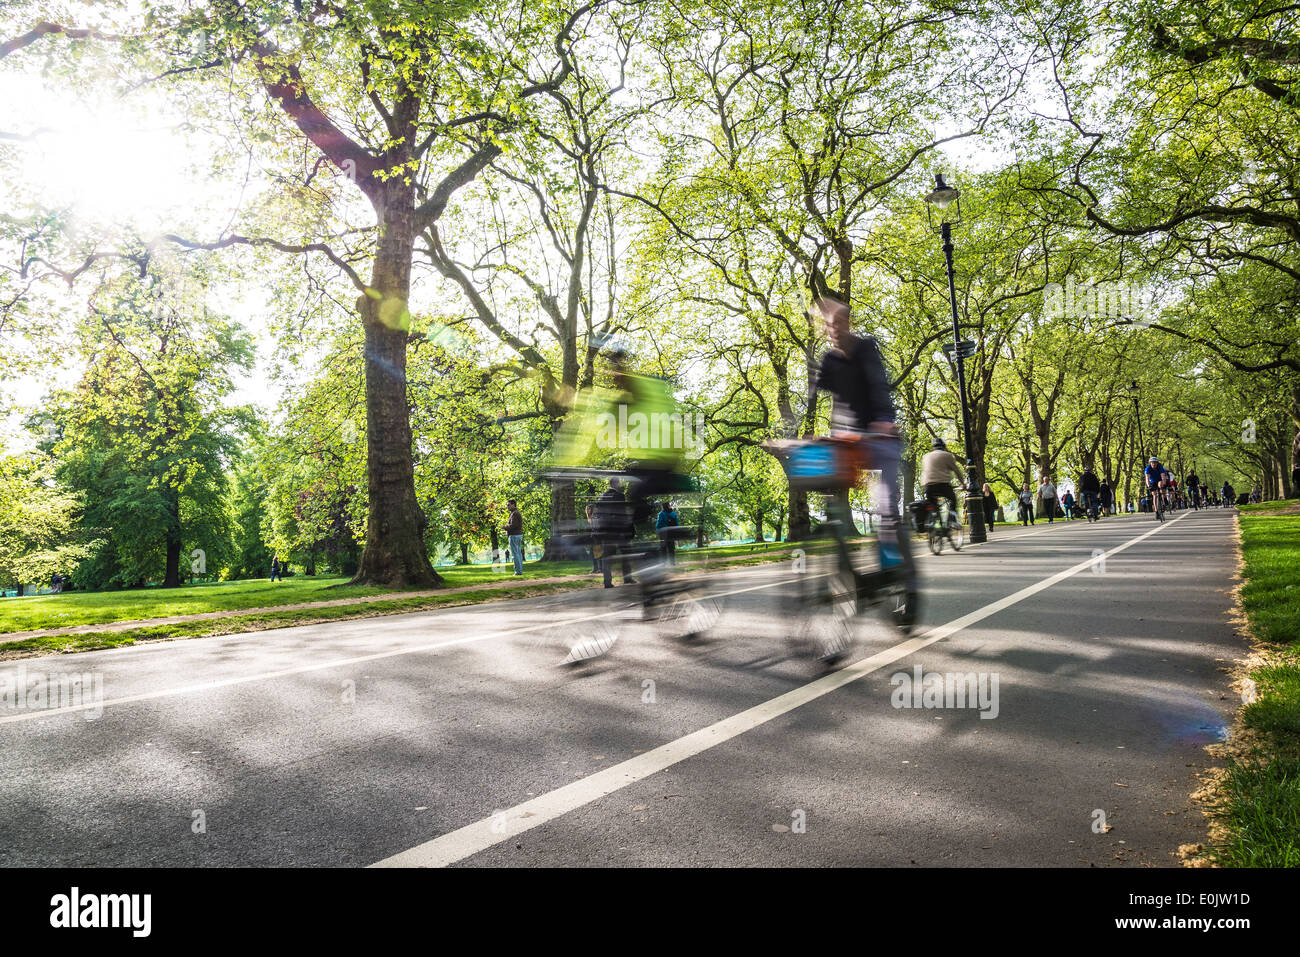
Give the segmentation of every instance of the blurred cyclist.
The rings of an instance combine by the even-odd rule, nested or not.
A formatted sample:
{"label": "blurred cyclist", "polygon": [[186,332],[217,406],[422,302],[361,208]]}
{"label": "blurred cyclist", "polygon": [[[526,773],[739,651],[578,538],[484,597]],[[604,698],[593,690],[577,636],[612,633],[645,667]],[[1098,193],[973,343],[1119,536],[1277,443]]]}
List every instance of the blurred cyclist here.
{"label": "blurred cyclist", "polygon": [[[879,537],[882,572],[903,575],[908,595],[908,607],[914,609],[919,587],[908,536],[900,531],[898,476],[901,447],[889,381],[875,338],[855,335],[850,328],[850,308],[837,294],[829,292],[816,301],[813,312],[820,314],[831,348],[823,355],[817,375],[816,388],[832,394],[831,437],[848,438],[861,442],[870,434],[870,466],[881,471],[879,514],[881,518]],[[846,497],[828,497],[827,512],[848,529],[854,528]]]}

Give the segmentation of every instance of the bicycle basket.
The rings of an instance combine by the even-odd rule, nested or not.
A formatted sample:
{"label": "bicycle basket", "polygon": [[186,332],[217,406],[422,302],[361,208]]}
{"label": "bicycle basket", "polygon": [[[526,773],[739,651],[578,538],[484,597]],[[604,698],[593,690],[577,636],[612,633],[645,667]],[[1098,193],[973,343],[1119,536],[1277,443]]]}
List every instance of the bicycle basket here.
{"label": "bicycle basket", "polygon": [[792,490],[817,491],[835,491],[853,486],[855,479],[855,460],[850,450],[844,443],[821,439],[816,439],[796,444],[788,449],[782,463]]}

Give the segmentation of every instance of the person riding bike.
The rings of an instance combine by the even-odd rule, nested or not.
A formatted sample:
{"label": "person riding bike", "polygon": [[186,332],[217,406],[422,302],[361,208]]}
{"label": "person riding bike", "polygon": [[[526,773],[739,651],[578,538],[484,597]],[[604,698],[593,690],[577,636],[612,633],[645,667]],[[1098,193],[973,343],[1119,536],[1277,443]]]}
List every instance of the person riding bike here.
{"label": "person riding bike", "polygon": [[1157,457],[1152,455],[1143,473],[1146,487],[1150,498],[1152,511],[1158,513],[1163,511],[1163,493],[1168,481],[1168,471],[1159,461]]}
{"label": "person riding bike", "polygon": [[[851,330],[849,305],[832,291],[816,298],[814,309],[821,315],[831,347],[822,357],[817,373],[816,389],[832,394],[831,436],[861,445],[870,441],[870,466],[881,471],[878,540],[883,574],[901,575],[906,593],[908,627],[915,614],[919,586],[908,535],[901,529],[898,477],[901,447],[889,381],[875,338],[855,335]],[[828,517],[840,523],[843,528],[854,528],[846,495],[827,498]]]}
{"label": "person riding bike", "polygon": [[[611,554],[620,552],[626,583],[637,582],[628,573],[628,556],[662,558],[659,546],[640,548],[631,544],[639,531],[650,532],[657,500],[668,495],[693,491],[695,486],[686,472],[686,422],[679,413],[669,380],[631,371],[628,347],[615,340],[594,344],[605,349],[613,388],[593,387],[580,393],[555,440],[551,460],[553,468],[585,470],[599,463],[621,464],[622,488],[611,482],[625,503],[627,520],[618,539],[613,537],[615,530],[604,528],[600,538]],[[668,535],[688,534],[689,529],[677,525]]]}
{"label": "person riding bike", "polygon": [[964,483],[965,477],[962,469],[942,438],[936,436],[932,443],[932,450],[922,458],[921,481],[927,500],[937,515],[939,499],[946,499],[949,503],[949,525],[959,524],[957,499],[951,481],[953,477]]}
{"label": "person riding bike", "polygon": [[1095,519],[1100,504],[1101,484],[1091,465],[1085,465],[1079,481],[1079,487],[1083,510]]}

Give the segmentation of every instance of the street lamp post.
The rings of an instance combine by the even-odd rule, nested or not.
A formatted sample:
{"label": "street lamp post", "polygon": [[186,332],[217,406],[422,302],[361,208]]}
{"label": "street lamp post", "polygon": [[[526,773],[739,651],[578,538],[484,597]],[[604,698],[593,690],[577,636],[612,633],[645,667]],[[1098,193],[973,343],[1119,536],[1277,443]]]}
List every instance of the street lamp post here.
{"label": "street lamp post", "polygon": [[[940,231],[945,255],[953,332],[953,357],[956,363],[959,393],[962,415],[962,435],[958,437],[962,441],[966,456],[967,485],[966,507],[971,527],[971,541],[977,543],[986,541],[986,529],[982,496],[971,453],[971,435],[970,418],[964,374],[964,359],[966,355],[960,336],[955,289],[955,277],[953,259],[952,227],[960,222],[960,191],[945,184],[942,174],[935,174],[936,188],[926,196],[926,202],[944,212],[956,202],[956,215],[950,218],[946,215],[941,216]],[[931,215],[927,207],[927,217]]]}
{"label": "street lamp post", "polygon": [[1142,435],[1140,409],[1140,386],[1136,380],[1132,380],[1129,389],[1135,405],[1135,418],[1138,436],[1137,465],[1139,480],[1139,496],[1144,491],[1142,478],[1143,470],[1143,458],[1145,445]]}

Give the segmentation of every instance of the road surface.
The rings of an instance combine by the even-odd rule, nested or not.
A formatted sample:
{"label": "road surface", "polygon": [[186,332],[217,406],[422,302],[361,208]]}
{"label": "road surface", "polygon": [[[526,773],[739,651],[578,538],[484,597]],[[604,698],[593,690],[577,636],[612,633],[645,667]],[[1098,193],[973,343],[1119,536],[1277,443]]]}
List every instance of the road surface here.
{"label": "road surface", "polygon": [[[724,614],[704,638],[679,641],[595,603],[608,593],[593,592],[5,663],[0,673],[30,689],[23,708],[0,706],[0,863],[6,866],[734,865],[865,866],[1173,866],[1178,845],[1204,840],[1203,818],[1187,797],[1239,704],[1225,672],[1246,646],[1229,621],[1235,564],[1233,511],[1186,512],[1160,526],[1147,515],[997,530],[986,544],[922,560],[926,600],[918,629],[907,639],[868,613],[847,662],[829,672],[794,641],[789,563],[717,572],[706,579]],[[103,696],[54,712],[30,691],[80,672]],[[928,675],[975,675],[987,694],[982,702],[922,695]],[[578,667],[557,664],[576,639],[618,635],[610,653]]]}

